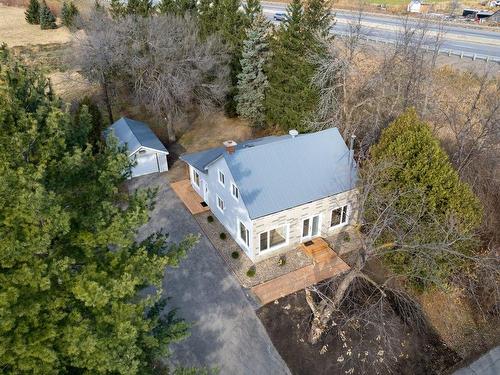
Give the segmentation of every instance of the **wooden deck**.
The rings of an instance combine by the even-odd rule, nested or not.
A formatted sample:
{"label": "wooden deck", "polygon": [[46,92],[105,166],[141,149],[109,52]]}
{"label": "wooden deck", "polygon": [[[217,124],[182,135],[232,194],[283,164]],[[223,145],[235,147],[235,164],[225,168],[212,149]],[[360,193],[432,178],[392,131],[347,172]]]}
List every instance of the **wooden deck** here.
{"label": "wooden deck", "polygon": [[171,183],[171,187],[191,213],[192,214],[198,214],[209,210],[208,206],[203,207],[202,203],[204,198],[200,197],[192,187],[190,181],[187,179],[176,182]]}
{"label": "wooden deck", "polygon": [[333,251],[323,239],[319,238],[313,240],[313,245],[307,246],[301,245],[304,252],[313,258],[314,263],[256,286],[251,289],[254,294],[263,305],[292,293],[310,286],[349,270],[349,266],[340,258]]}

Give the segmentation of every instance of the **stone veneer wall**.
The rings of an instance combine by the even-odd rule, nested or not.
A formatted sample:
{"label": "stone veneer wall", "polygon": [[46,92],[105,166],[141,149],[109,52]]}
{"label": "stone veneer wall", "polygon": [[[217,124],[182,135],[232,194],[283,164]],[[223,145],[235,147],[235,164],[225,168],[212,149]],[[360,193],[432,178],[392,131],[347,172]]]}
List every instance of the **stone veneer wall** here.
{"label": "stone veneer wall", "polygon": [[[302,230],[302,220],[320,214],[320,237],[326,237],[346,229],[346,227],[356,223],[358,217],[357,190],[354,189],[349,191],[342,193],[316,201],[301,205],[290,209],[253,220],[252,240],[254,257],[256,262],[278,254],[283,253],[297,246],[301,242]],[[289,225],[289,244],[274,250],[266,250],[260,253],[260,233],[287,224]],[[335,208],[348,204],[348,220],[347,225],[330,228],[331,211]]]}

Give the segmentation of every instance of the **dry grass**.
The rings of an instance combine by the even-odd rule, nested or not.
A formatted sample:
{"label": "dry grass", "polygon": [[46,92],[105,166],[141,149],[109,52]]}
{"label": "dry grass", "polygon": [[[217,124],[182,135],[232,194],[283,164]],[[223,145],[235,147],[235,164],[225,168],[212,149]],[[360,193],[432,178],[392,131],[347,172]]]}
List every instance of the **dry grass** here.
{"label": "dry grass", "polygon": [[39,25],[31,25],[25,22],[24,8],[10,7],[0,4],[0,42],[6,43],[9,47],[31,45],[49,44],[58,43],[66,43],[70,41],[71,33],[67,28],[61,27],[51,30],[41,30]]}
{"label": "dry grass", "polygon": [[445,343],[452,349],[465,359],[485,351],[495,345],[496,337],[498,338],[500,333],[499,327],[495,327],[494,323],[486,321],[479,322],[474,319],[474,314],[470,306],[466,303],[459,290],[454,289],[447,293],[437,290],[426,292],[419,297],[420,301],[427,316]]}

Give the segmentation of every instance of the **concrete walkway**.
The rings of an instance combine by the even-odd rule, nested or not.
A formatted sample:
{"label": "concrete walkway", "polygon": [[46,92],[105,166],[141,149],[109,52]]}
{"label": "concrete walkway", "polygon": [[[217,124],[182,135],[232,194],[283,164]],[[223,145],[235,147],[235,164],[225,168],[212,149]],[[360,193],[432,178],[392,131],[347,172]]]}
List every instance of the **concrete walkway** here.
{"label": "concrete walkway", "polygon": [[274,347],[260,321],[257,317],[249,298],[245,294],[207,238],[202,234],[198,224],[171,189],[166,174],[155,174],[134,179],[129,182],[129,188],[148,187],[159,186],[156,205],[150,221],[141,231],[141,238],[153,232],[161,230],[170,233],[172,241],[178,241],[189,233],[200,233],[200,241],[181,263],[179,268],[167,270],[164,281],[164,287],[167,296],[171,298],[168,307],[179,307],[179,315],[192,324],[190,337],[182,342],[172,345],[171,363],[186,366],[205,366],[219,369],[221,375],[228,374],[232,375],[243,374],[247,375],[290,374],[289,370]]}

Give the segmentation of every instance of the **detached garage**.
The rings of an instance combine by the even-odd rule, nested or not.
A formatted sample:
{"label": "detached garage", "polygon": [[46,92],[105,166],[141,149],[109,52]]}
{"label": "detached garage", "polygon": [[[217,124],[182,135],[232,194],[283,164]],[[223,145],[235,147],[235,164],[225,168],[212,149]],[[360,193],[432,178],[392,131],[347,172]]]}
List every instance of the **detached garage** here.
{"label": "detached garage", "polygon": [[129,158],[136,164],[132,168],[132,177],[135,177],[153,173],[163,172],[168,170],[167,155],[169,154],[166,148],[146,124],[129,118],[123,117],[108,128],[107,134],[113,134],[117,138],[120,145],[125,145],[127,149]]}

